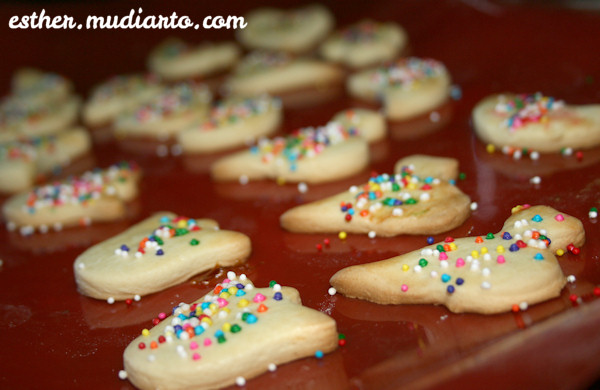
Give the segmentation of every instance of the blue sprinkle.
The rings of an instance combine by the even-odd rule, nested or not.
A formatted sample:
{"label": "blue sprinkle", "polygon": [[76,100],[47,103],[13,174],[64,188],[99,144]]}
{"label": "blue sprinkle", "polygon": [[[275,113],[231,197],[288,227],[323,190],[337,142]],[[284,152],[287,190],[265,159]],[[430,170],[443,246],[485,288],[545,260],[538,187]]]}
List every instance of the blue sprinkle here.
{"label": "blue sprinkle", "polygon": [[250,152],[253,154],[257,154],[259,150],[257,146],[254,146],[250,148]]}
{"label": "blue sprinkle", "polygon": [[443,273],[445,274],[442,274],[441,278],[442,282],[446,283],[447,282],[451,280],[451,276],[447,274]]}
{"label": "blue sprinkle", "polygon": [[246,292],[242,290],[238,290],[236,293],[236,296],[239,296],[237,297],[241,296],[246,295]]}
{"label": "blue sprinkle", "polygon": [[175,325],[174,328],[175,332],[179,332],[183,330],[182,326],[180,325]]}
{"label": "blue sprinkle", "polygon": [[349,215],[354,215],[355,212],[354,209],[349,209],[348,212]]}
{"label": "blue sprinkle", "polygon": [[427,243],[429,244],[433,244],[434,242],[434,238],[432,236],[428,236],[430,237],[427,237]]}
{"label": "blue sprinkle", "polygon": [[239,283],[235,285],[237,286],[236,287],[239,289],[244,289],[245,287],[243,284]]}
{"label": "blue sprinkle", "polygon": [[541,216],[538,214],[536,215],[531,219],[535,222],[541,222],[543,220]]}
{"label": "blue sprinkle", "polygon": [[204,327],[200,325],[199,325],[195,327],[194,330],[195,335],[199,335],[203,333],[204,331]]}
{"label": "blue sprinkle", "polygon": [[321,350],[317,350],[315,353],[315,357],[318,359],[319,359],[323,358],[324,354]]}
{"label": "blue sprinkle", "polygon": [[451,294],[454,293],[455,289],[456,288],[452,285],[449,285],[447,288],[447,292]]}
{"label": "blue sprinkle", "polygon": [[503,237],[501,237],[505,240],[511,240],[512,238],[511,234],[508,232],[504,232]]}
{"label": "blue sprinkle", "polygon": [[519,250],[519,249],[518,245],[517,245],[513,243],[509,248],[509,249],[511,252],[515,252]]}
{"label": "blue sprinkle", "polygon": [[276,292],[273,297],[273,299],[278,300],[278,301],[283,299],[282,294],[281,292]]}
{"label": "blue sprinkle", "polygon": [[246,318],[245,322],[249,324],[253,324],[257,322],[258,318],[253,314],[249,314]]}
{"label": "blue sprinkle", "polygon": [[430,184],[432,183],[434,179],[432,177],[428,176],[429,177],[426,177],[424,181],[426,184]]}
{"label": "blue sprinkle", "polygon": [[399,200],[400,199],[395,199],[394,202],[394,206],[399,206],[403,204],[403,201]]}
{"label": "blue sprinkle", "polygon": [[450,89],[450,95],[453,100],[460,100],[462,97],[462,91],[459,85],[452,85]]}
{"label": "blue sprinkle", "polygon": [[122,244],[120,249],[123,251],[128,251],[130,250],[128,246],[124,244]]}
{"label": "blue sprinkle", "polygon": [[537,253],[534,257],[535,260],[543,260],[544,258],[542,254],[541,253]]}
{"label": "blue sprinkle", "polygon": [[160,222],[161,223],[168,223],[170,221],[169,217],[163,216],[165,217],[161,217]]}
{"label": "blue sprinkle", "polygon": [[456,185],[456,181],[455,179],[451,179],[447,181],[450,183],[448,184],[455,185]]}
{"label": "blue sprinkle", "polygon": [[204,310],[208,308],[209,308],[210,304],[209,302],[203,302],[201,305],[202,310]]}
{"label": "blue sprinkle", "polygon": [[178,317],[179,318],[182,320],[186,320],[188,318],[183,314],[179,314]]}
{"label": "blue sprinkle", "polygon": [[161,249],[160,249],[156,251],[156,255],[160,256],[164,255],[164,251]]}
{"label": "blue sprinkle", "polygon": [[456,283],[458,285],[462,285],[464,283],[464,279],[460,278],[457,278]]}
{"label": "blue sprinkle", "polygon": [[224,332],[221,330],[217,330],[214,335],[217,338],[223,337],[224,336]]}
{"label": "blue sprinkle", "polygon": [[369,198],[369,200],[373,200],[376,199],[376,195],[375,192],[371,191],[370,191],[368,196]]}

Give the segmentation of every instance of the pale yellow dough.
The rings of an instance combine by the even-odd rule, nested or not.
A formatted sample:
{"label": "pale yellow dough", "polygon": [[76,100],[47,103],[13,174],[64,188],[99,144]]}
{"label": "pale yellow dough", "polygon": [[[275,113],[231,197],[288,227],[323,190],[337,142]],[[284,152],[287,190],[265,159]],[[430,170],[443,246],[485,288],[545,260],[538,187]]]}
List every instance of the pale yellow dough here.
{"label": "pale yellow dough", "polygon": [[334,27],[334,18],[330,11],[322,5],[312,4],[291,10],[284,10],[266,7],[253,10],[244,16],[247,27],[236,31],[238,40],[248,49],[279,50],[294,53],[305,53],[318,45]]}
{"label": "pale yellow dough", "polygon": [[443,64],[434,60],[411,57],[397,60],[379,67],[358,72],[350,76],[347,81],[346,86],[350,95],[358,99],[374,102],[381,101],[386,115],[390,120],[405,120],[429,112],[444,103],[449,97],[451,82],[450,76]]}
{"label": "pale yellow dough", "polygon": [[[214,303],[216,311],[206,310],[211,320],[202,334],[186,339],[177,338],[173,333],[174,325],[183,321],[170,316],[151,329],[148,336],[141,335],[131,342],[124,352],[124,366],[129,380],[139,389],[215,389],[233,385],[240,376],[245,381],[268,371],[270,365],[276,366],[295,360],[315,355],[317,351],[327,353],[337,349],[338,339],[335,320],[325,314],[302,305],[298,291],[294,288],[276,285],[270,288],[257,288],[243,275],[238,277],[229,272],[228,279],[217,286],[244,292],[242,296],[233,295],[217,302],[219,296],[211,292],[193,304]],[[190,316],[190,305],[182,304],[175,308],[175,315]],[[216,331],[224,329],[225,342],[219,343],[214,335]],[[243,313],[249,313],[257,319],[254,323],[244,321]],[[258,293],[266,299],[261,302],[254,302]],[[171,340],[160,344],[158,339],[160,335]],[[278,291],[282,296],[281,301],[273,298]],[[229,331],[235,326],[240,326],[240,330],[235,332]],[[259,305],[264,305],[268,310],[260,312]],[[153,349],[149,346],[154,341],[159,346]],[[245,288],[238,290],[237,284],[242,284]],[[144,343],[145,349],[139,349],[140,343]],[[220,310],[219,302],[226,305]]]}
{"label": "pale yellow dough", "polygon": [[497,112],[496,107],[514,99],[517,95],[510,93],[487,96],[477,104],[473,110],[473,126],[478,137],[484,142],[500,148],[506,146],[521,148],[543,152],[558,152],[563,148],[586,149],[600,145],[600,105],[571,105],[559,104],[558,108],[548,111],[541,119],[525,123],[522,127],[512,128],[507,124],[509,117],[514,114],[516,110]]}
{"label": "pale yellow dough", "polygon": [[340,124],[346,128],[356,130],[358,136],[362,137],[370,143],[376,142],[385,138],[387,131],[387,125],[384,117],[380,112],[362,108],[352,108],[343,110],[334,115],[330,122],[335,122]]}
{"label": "pale yellow dough", "polygon": [[197,45],[192,45],[176,38],[170,38],[158,45],[150,54],[148,60],[148,66],[151,71],[157,74],[162,78],[168,81],[199,77],[206,77],[231,68],[237,61],[242,53],[240,49],[234,42],[208,42]]}
{"label": "pale yellow dough", "polygon": [[[582,223],[577,219],[547,206],[535,206],[525,209],[519,209],[507,219],[501,231],[488,238],[484,231],[481,237],[482,243],[477,243],[475,236],[455,239],[452,243],[443,242],[434,244],[412,252],[377,262],[345,268],[334,274],[330,280],[331,285],[341,294],[382,304],[442,304],[455,313],[469,312],[491,314],[511,311],[513,305],[538,303],[558,296],[566,282],[555,254],[556,250],[563,249],[571,243],[577,246],[583,245],[585,237]],[[534,233],[544,233],[552,241],[548,248],[544,241],[532,238]],[[455,249],[443,253],[448,259],[443,259],[437,245],[455,245]],[[510,246],[520,239],[528,246],[512,252]],[[511,239],[503,239],[504,232],[511,234]],[[454,292],[449,292],[450,285]]]}
{"label": "pale yellow dough", "polygon": [[[99,299],[112,298],[116,300],[130,299],[137,295],[144,296],[183,282],[197,274],[218,267],[232,266],[245,261],[251,252],[250,239],[245,235],[236,231],[220,230],[217,222],[209,219],[196,219],[196,225],[201,229],[194,231],[188,228],[188,233],[172,237],[165,237],[156,233],[156,229],[166,225],[178,228],[177,222],[161,222],[162,218],[174,219],[178,215],[168,212],[159,212],[119,234],[94,246],[78,256],[74,263],[75,278],[79,292],[84,295]],[[154,247],[146,246],[144,255],[135,256],[140,242],[151,235],[161,237],[164,243]],[[126,253],[116,251],[126,244],[130,250]],[[198,245],[192,245],[191,240],[198,240]],[[159,249],[163,251],[163,255],[156,255]]]}

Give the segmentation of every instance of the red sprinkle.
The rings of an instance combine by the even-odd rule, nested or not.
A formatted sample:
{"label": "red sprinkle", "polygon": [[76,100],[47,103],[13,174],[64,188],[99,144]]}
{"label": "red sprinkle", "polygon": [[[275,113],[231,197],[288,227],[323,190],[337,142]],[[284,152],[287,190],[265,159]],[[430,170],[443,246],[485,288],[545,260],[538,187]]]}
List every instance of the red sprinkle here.
{"label": "red sprinkle", "polygon": [[527,245],[524,241],[520,240],[519,239],[516,243],[516,245],[520,248],[526,248],[527,246]]}
{"label": "red sprinkle", "polygon": [[346,339],[339,339],[338,344],[338,345],[343,347],[343,345],[344,347],[346,343]]}
{"label": "red sprinkle", "polygon": [[316,248],[318,251],[322,251],[322,245],[320,244],[316,244]]}
{"label": "red sprinkle", "polygon": [[345,220],[349,222],[351,221],[352,217],[350,214],[346,214],[345,216]]}
{"label": "red sprinkle", "polygon": [[138,344],[138,348],[141,350],[145,349],[146,347],[145,343],[141,342]]}
{"label": "red sprinkle", "polygon": [[583,158],[583,152],[581,151],[577,151],[575,155],[578,161],[581,161]]}
{"label": "red sprinkle", "polygon": [[580,249],[576,247],[574,247],[571,251],[574,255],[578,255],[580,253]]}
{"label": "red sprinkle", "polygon": [[593,290],[593,294],[596,296],[600,296],[600,287],[595,287]]}
{"label": "red sprinkle", "polygon": [[445,242],[447,243],[454,242],[454,239],[451,237],[446,237],[444,241]]}
{"label": "red sprinkle", "polygon": [[128,306],[132,304],[133,302],[133,300],[131,299],[126,299],[125,302]]}
{"label": "red sprinkle", "polygon": [[576,303],[578,299],[578,296],[575,294],[571,294],[569,297],[570,301],[574,303]]}
{"label": "red sprinkle", "polygon": [[164,343],[166,340],[165,336],[161,335],[158,338],[158,342],[160,343]]}
{"label": "red sprinkle", "polygon": [[330,239],[326,238],[323,240],[323,243],[327,246],[331,245],[330,244]]}
{"label": "red sprinkle", "polygon": [[153,325],[155,326],[159,324],[160,323],[160,319],[156,318],[155,317],[152,321]]}

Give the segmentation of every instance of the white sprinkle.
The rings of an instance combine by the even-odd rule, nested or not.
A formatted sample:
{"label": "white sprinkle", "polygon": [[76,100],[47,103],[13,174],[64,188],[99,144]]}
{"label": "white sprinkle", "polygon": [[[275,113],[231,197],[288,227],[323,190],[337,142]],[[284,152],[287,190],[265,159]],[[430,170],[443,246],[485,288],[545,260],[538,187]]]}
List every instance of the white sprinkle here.
{"label": "white sprinkle", "polygon": [[502,149],[503,154],[505,154],[505,155],[510,153],[511,148],[508,146],[503,146]]}
{"label": "white sprinkle", "polygon": [[328,294],[331,296],[334,296],[337,292],[337,291],[334,287],[330,287],[328,290]]}
{"label": "white sprinkle", "polygon": [[470,208],[473,212],[474,211],[478,209],[478,203],[476,202],[472,202],[470,206]]}
{"label": "white sprinkle", "polygon": [[542,249],[546,249],[547,247],[546,242],[541,240],[537,242],[539,243],[537,244],[538,248]]}
{"label": "white sprinkle", "polygon": [[38,227],[38,230],[43,234],[47,233],[49,230],[48,226],[44,224],[43,224]]}
{"label": "white sprinkle", "polygon": [[440,267],[443,268],[448,268],[449,264],[448,261],[444,260],[440,261]]}
{"label": "white sprinkle", "polygon": [[432,253],[434,257],[437,257],[435,258],[439,257],[440,252],[438,251],[440,250],[434,249]]}
{"label": "white sprinkle", "polygon": [[115,300],[114,297],[110,297],[107,299],[107,303],[110,304],[114,304]]}
{"label": "white sprinkle", "polygon": [[431,256],[433,254],[433,250],[430,248],[426,248],[421,251],[421,255],[426,256]]}
{"label": "white sprinkle", "polygon": [[544,229],[540,229],[540,231],[539,231],[541,235],[547,235],[547,231]]}
{"label": "white sprinkle", "polygon": [[8,231],[15,231],[17,226],[16,225],[13,221],[9,221],[8,223],[7,221],[6,227]]}
{"label": "white sprinkle", "polygon": [[246,382],[245,378],[240,376],[236,378],[236,385],[241,387],[244,386],[245,386]]}
{"label": "white sprinkle", "polygon": [[485,253],[487,254],[484,254],[483,259],[485,261],[490,261],[491,259],[491,255],[489,253]]}
{"label": "white sprinkle", "polygon": [[85,268],[85,264],[83,262],[79,262],[81,263],[78,263],[77,267],[80,269],[84,269]]}
{"label": "white sprinkle", "polygon": [[301,181],[298,185],[298,191],[301,193],[306,193],[308,190],[308,185],[306,183],[302,182]]}
{"label": "white sprinkle", "polygon": [[354,193],[358,191],[358,187],[354,185],[349,188],[349,192]]}
{"label": "white sprinkle", "polygon": [[479,269],[479,263],[477,262],[473,262],[471,265],[470,270],[473,271],[478,271]]}
{"label": "white sprinkle", "polygon": [[157,156],[162,157],[164,157],[168,156],[169,150],[167,146],[168,145],[159,145],[156,150],[156,152]]}
{"label": "white sprinkle", "polygon": [[141,258],[143,254],[141,252],[137,251],[136,250],[135,257],[137,258]]}
{"label": "white sprinkle", "polygon": [[107,186],[105,190],[106,194],[111,196],[116,194],[116,188],[113,186]]}
{"label": "white sprinkle", "polygon": [[594,210],[590,210],[592,211],[589,211],[588,215],[590,219],[594,219],[598,217],[598,212]]}
{"label": "white sprinkle", "polygon": [[528,305],[527,302],[521,302],[519,305],[520,310],[524,311],[528,309]]}
{"label": "white sprinkle", "polygon": [[219,311],[218,315],[217,315],[219,319],[223,319],[226,318],[229,313],[225,311],[221,311],[223,310]]}
{"label": "white sprinkle", "polygon": [[519,234],[515,234],[514,237],[515,240],[522,240],[522,236]]}
{"label": "white sprinkle", "polygon": [[254,286],[251,284],[246,284],[245,286],[245,290],[248,291],[253,290]]}
{"label": "white sprinkle", "polygon": [[530,179],[530,183],[534,184],[536,185],[541,183],[541,178],[539,176],[535,176]]}
{"label": "white sprinkle", "polygon": [[127,379],[128,376],[126,371],[124,370],[120,370],[118,374],[119,379],[123,380]]}
{"label": "white sprinkle", "polygon": [[522,224],[520,221],[515,221],[514,226],[516,228],[520,228]]}
{"label": "white sprinkle", "polygon": [[518,160],[522,157],[522,152],[520,150],[516,150],[513,154],[513,159]]}
{"label": "white sprinkle", "polygon": [[574,275],[570,275],[567,277],[567,281],[570,283],[574,283],[576,281],[576,277]]}
{"label": "white sprinkle", "polygon": [[239,183],[243,185],[246,185],[249,181],[249,179],[247,175],[241,175],[239,178]]}
{"label": "white sprinkle", "polygon": [[33,234],[34,230],[35,229],[31,226],[22,226],[19,231],[22,236],[25,236]]}
{"label": "white sprinkle", "polygon": [[573,149],[569,147],[565,148],[564,148],[562,152],[563,155],[568,156],[572,155],[573,151]]}
{"label": "white sprinkle", "polygon": [[268,366],[268,370],[271,372],[273,372],[277,370],[277,366],[273,363],[270,363]]}
{"label": "white sprinkle", "polygon": [[[473,261],[473,257],[470,255],[469,255],[465,257],[466,262],[471,263]],[[477,261],[476,263],[478,263]]]}
{"label": "white sprinkle", "polygon": [[241,281],[245,281],[247,278],[248,277],[244,274],[242,274],[239,276],[239,280]]}
{"label": "white sprinkle", "polygon": [[62,223],[58,222],[56,222],[53,226],[54,231],[61,231],[63,227]]}
{"label": "white sprinkle", "polygon": [[481,287],[483,289],[490,289],[491,287],[491,283],[487,281],[483,281],[485,282],[482,282]]}
{"label": "white sprinkle", "polygon": [[273,287],[273,291],[277,292],[281,291],[281,285],[279,284],[274,284]]}
{"label": "white sprinkle", "polygon": [[419,273],[421,272],[422,268],[420,265],[417,265],[413,268],[414,272]]}
{"label": "white sprinkle", "polygon": [[[183,345],[178,345],[176,348],[177,353],[183,358],[184,358],[188,355],[187,354]],[[187,332],[181,332],[181,336],[183,336],[183,334],[187,334]]]}
{"label": "white sprinkle", "polygon": [[435,271],[431,271],[430,275],[432,278],[436,278],[438,275],[439,274]]}
{"label": "white sprinkle", "polygon": [[434,111],[430,113],[429,118],[431,122],[437,122],[439,121],[441,117],[439,113],[436,111]]}
{"label": "white sprinkle", "polygon": [[371,231],[368,233],[368,237],[372,239],[376,237],[376,233],[375,231]]}
{"label": "white sprinkle", "polygon": [[394,208],[392,212],[392,215],[395,216],[402,216],[403,214],[403,210],[400,208]]}
{"label": "white sprinkle", "polygon": [[482,271],[482,275],[485,277],[489,276],[491,272],[489,268],[483,268]]}
{"label": "white sprinkle", "polygon": [[232,271],[228,271],[227,274],[227,278],[230,280],[235,280],[237,275],[236,274],[236,273]]}
{"label": "white sprinkle", "polygon": [[422,193],[420,196],[420,200],[422,201],[426,201],[430,200],[430,196],[429,193]]}
{"label": "white sprinkle", "polygon": [[[147,360],[150,362],[154,362],[156,360],[156,356],[154,354],[150,354],[149,356],[148,354]],[[185,333],[187,333],[186,331]]]}
{"label": "white sprinkle", "polygon": [[530,154],[531,161],[532,160],[538,160],[539,158],[539,153],[536,151],[532,151]]}

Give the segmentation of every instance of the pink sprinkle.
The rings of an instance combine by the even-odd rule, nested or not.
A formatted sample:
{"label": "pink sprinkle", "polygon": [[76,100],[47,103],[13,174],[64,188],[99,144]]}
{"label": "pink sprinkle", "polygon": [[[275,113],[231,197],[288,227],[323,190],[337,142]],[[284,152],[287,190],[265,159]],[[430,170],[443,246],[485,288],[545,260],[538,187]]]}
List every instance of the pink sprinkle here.
{"label": "pink sprinkle", "polygon": [[191,327],[191,324],[187,323],[186,322],[183,326],[183,329],[186,330],[186,329]]}
{"label": "pink sprinkle", "polygon": [[254,302],[259,303],[257,302],[262,302],[267,298],[263,295],[264,294],[258,293],[254,296],[253,301]]}
{"label": "pink sprinkle", "polygon": [[207,347],[213,344],[212,343],[212,342],[210,338],[205,338],[203,342],[204,346],[208,346]]}
{"label": "pink sprinkle", "polygon": [[220,309],[228,305],[229,302],[225,299],[223,298],[219,298],[217,299],[217,303]]}
{"label": "pink sprinkle", "polygon": [[158,318],[161,320],[165,319],[166,317],[166,313],[162,312],[158,314]]}
{"label": "pink sprinkle", "polygon": [[192,357],[194,361],[195,360],[199,360],[201,358],[200,354],[196,353],[194,353]]}
{"label": "pink sprinkle", "polygon": [[497,258],[497,262],[500,264],[506,263],[505,262],[505,257],[503,255],[499,255]]}
{"label": "pink sprinkle", "polygon": [[226,284],[231,282],[230,279],[226,278],[225,278],[222,283],[222,284]]}
{"label": "pink sprinkle", "polygon": [[562,214],[558,214],[555,216],[555,220],[560,222],[564,221],[564,216]]}
{"label": "pink sprinkle", "polygon": [[463,258],[458,258],[456,261],[456,267],[463,267],[465,264],[465,262]]}
{"label": "pink sprinkle", "polygon": [[198,346],[197,342],[193,341],[191,342],[190,342],[189,346],[191,350],[194,350],[198,348]]}
{"label": "pink sprinkle", "polygon": [[401,287],[401,291],[406,292],[408,290],[408,286],[405,284],[404,283]]}
{"label": "pink sprinkle", "polygon": [[441,252],[439,256],[439,260],[447,260],[448,258],[447,254],[445,252]]}

